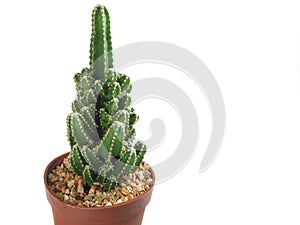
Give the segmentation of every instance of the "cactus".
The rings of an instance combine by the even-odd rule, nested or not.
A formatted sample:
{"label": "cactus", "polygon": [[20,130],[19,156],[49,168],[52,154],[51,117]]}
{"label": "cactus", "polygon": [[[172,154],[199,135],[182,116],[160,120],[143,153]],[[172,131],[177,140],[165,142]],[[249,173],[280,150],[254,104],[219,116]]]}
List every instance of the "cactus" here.
{"label": "cactus", "polygon": [[92,16],[92,34],[90,48],[90,63],[89,68],[84,68],[81,73],[75,74],[74,79],[77,93],[77,97],[72,103],[72,113],[67,116],[67,134],[71,149],[68,159],[72,168],[78,175],[83,176],[86,185],[90,186],[94,183],[98,183],[102,186],[103,190],[109,190],[115,187],[120,176],[136,169],[141,163],[146,152],[146,147],[142,142],[135,139],[135,132],[134,125],[137,121],[138,117],[133,108],[129,108],[131,102],[130,93],[132,88],[129,76],[113,71],[112,48],[110,29],[110,21],[107,9],[103,6],[97,5],[93,11]]}

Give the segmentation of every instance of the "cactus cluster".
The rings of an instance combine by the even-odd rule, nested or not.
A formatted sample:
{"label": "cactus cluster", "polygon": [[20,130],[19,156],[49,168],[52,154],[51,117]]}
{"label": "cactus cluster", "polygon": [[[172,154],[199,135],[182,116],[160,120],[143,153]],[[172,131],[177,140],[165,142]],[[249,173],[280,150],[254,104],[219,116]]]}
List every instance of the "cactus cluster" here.
{"label": "cactus cluster", "polygon": [[132,87],[130,83],[130,78],[113,70],[112,47],[110,29],[110,21],[108,11],[104,6],[99,5],[93,10],[92,19],[92,34],[90,48],[90,63],[89,68],[84,68],[81,73],[75,74],[74,79],[77,93],[77,97],[72,104],[72,113],[67,116],[67,135],[72,149],[68,158],[72,168],[76,173],[84,178],[86,185],[90,186],[94,183],[100,183],[104,190],[109,190],[115,187],[119,177],[137,168],[141,163],[146,152],[146,147],[142,142],[135,139],[135,133],[134,124],[137,122],[138,118],[133,108],[129,108],[131,101],[130,94]]}

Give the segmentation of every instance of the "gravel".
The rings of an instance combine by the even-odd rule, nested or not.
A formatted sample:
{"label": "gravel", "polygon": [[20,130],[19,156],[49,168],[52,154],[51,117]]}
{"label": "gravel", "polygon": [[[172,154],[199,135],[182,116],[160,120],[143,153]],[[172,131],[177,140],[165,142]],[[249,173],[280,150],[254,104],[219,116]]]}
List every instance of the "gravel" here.
{"label": "gravel", "polygon": [[144,193],[153,185],[153,180],[149,165],[144,162],[141,165],[136,171],[130,173],[126,176],[122,176],[118,181],[118,185],[113,190],[107,191],[103,191],[100,184],[95,183],[90,187],[85,186],[83,178],[74,173],[71,169],[68,161],[66,158],[63,163],[50,172],[48,176],[48,184],[50,189],[60,200],[65,202],[68,204],[84,207],[107,207],[125,202],[131,200]]}

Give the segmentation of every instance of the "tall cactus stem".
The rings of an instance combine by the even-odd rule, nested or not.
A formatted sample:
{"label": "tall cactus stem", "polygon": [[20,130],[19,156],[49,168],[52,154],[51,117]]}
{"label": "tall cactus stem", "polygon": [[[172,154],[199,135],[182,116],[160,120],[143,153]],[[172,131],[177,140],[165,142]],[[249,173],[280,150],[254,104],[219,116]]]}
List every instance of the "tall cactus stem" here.
{"label": "tall cactus stem", "polygon": [[110,68],[113,68],[112,50],[112,46],[110,30],[110,21],[109,14],[107,10],[104,6],[99,5],[94,8],[92,15],[92,32],[90,48],[90,65],[93,70],[93,74],[95,79],[104,79],[105,71]]}

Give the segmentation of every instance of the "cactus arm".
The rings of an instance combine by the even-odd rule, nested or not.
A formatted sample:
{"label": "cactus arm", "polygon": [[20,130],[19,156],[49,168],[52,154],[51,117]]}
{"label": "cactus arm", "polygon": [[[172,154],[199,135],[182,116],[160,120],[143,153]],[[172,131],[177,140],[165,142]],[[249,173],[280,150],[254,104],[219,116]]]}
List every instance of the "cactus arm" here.
{"label": "cactus arm", "polygon": [[76,144],[75,139],[72,132],[71,121],[71,114],[67,116],[67,134],[68,140],[70,144],[71,148],[72,149],[75,144]]}
{"label": "cactus arm", "polygon": [[137,114],[136,114],[134,109],[132,108],[131,107],[130,113],[130,117],[129,122],[130,128],[132,128],[134,124],[138,121],[139,118]]}
{"label": "cactus arm", "polygon": [[118,82],[115,82],[107,84],[107,86],[105,86],[105,92],[104,92],[106,96],[104,96],[108,99],[112,99],[118,96],[121,90],[121,88]]}
{"label": "cactus arm", "polygon": [[95,82],[95,95],[98,96],[99,96],[101,92],[103,89],[103,87],[101,81],[97,80],[93,81]]}
{"label": "cactus arm", "polygon": [[92,15],[92,34],[90,48],[90,65],[93,70],[93,74],[96,80],[103,79],[106,70],[113,67],[112,52],[112,46],[110,30],[110,21],[109,14],[106,8],[99,5],[94,8]]}
{"label": "cactus arm", "polygon": [[94,83],[94,79],[90,76],[86,75],[81,77],[79,82],[78,85],[81,89],[86,90],[93,88]]}
{"label": "cactus arm", "polygon": [[115,139],[114,134],[114,130],[112,125],[109,130],[107,132],[105,136],[104,136],[102,140],[103,140],[103,146],[105,150],[109,154],[111,153],[113,144],[114,144]]}
{"label": "cactus arm", "polygon": [[96,156],[97,157],[104,160],[108,158],[109,157],[109,153],[106,148],[105,148],[103,144],[103,140],[101,140],[99,144],[93,149],[93,151]]}
{"label": "cactus arm", "polygon": [[114,157],[119,157],[120,154],[122,150],[123,142],[125,131],[125,126],[123,123],[115,121],[108,131],[106,136],[103,139],[103,144],[105,148],[108,152],[110,154]]}
{"label": "cactus arm", "polygon": [[107,129],[111,126],[112,122],[112,116],[105,111],[104,109],[100,109],[98,114],[98,118],[96,117],[98,123],[96,124],[98,124],[98,128],[101,128],[102,130],[101,134],[104,131],[109,130]]}
{"label": "cactus arm", "polygon": [[78,88],[80,85],[81,78],[87,75],[88,75],[89,70],[87,69],[89,68],[83,68],[81,72],[74,75],[74,79],[73,77],[76,87],[77,91],[78,89]]}
{"label": "cactus arm", "polygon": [[94,182],[97,175],[96,174],[90,167],[91,166],[86,165],[83,172],[83,176],[84,180],[88,186],[91,186]]}
{"label": "cactus arm", "polygon": [[117,110],[118,108],[119,103],[119,99],[115,98],[111,99],[111,100],[104,103],[104,106],[106,110],[109,114],[111,114]]}
{"label": "cactus arm", "polygon": [[105,180],[105,179],[107,172],[105,168],[101,167],[100,167],[98,171],[98,174],[95,180],[95,181],[99,183],[103,183]]}
{"label": "cactus arm", "polygon": [[131,97],[129,95],[125,94],[119,101],[118,106],[119,110],[121,110],[127,108],[131,103]]}
{"label": "cactus arm", "polygon": [[109,162],[107,161],[99,168],[98,175],[95,180],[96,182],[104,184],[103,185],[103,190],[108,190],[112,188],[116,185],[117,181],[115,176],[109,175],[111,176],[107,176],[113,168],[113,165]]}
{"label": "cactus arm", "polygon": [[123,74],[118,74],[118,81],[121,87],[122,91],[127,91],[127,89],[130,85],[130,78],[127,76]]}
{"label": "cactus arm", "polygon": [[135,146],[134,147],[136,151],[137,157],[135,164],[137,166],[139,166],[142,162],[145,154],[147,150],[146,145],[139,141],[135,144]]}
{"label": "cactus arm", "polygon": [[81,104],[77,99],[73,101],[72,104],[72,112],[76,113],[74,112],[80,112],[81,106]]}
{"label": "cactus arm", "polygon": [[89,149],[88,147],[84,146],[85,147],[81,148],[81,152],[84,157],[89,165],[94,171],[98,171],[101,166],[103,162],[99,157],[97,157],[93,150]]}
{"label": "cactus arm", "polygon": [[121,152],[123,148],[123,144],[125,133],[125,128],[124,124],[120,123],[120,127],[119,125],[114,132],[114,142],[112,148],[111,153],[113,157],[119,157]]}
{"label": "cactus arm", "polygon": [[97,100],[94,93],[94,90],[90,89],[86,91],[85,91],[84,95],[79,97],[79,100],[82,105],[85,106],[89,107],[93,105]]}
{"label": "cactus arm", "polygon": [[90,129],[94,134],[95,136],[96,128],[95,117],[94,113],[91,108],[87,107],[83,107],[81,110],[81,114],[86,121],[88,126]]}
{"label": "cactus arm", "polygon": [[125,126],[123,123],[119,122],[114,122],[108,130],[101,141],[98,146],[95,147],[94,151],[96,156],[99,157],[103,158],[105,160],[109,159],[109,155],[111,155],[114,157],[119,157],[123,147],[123,143],[125,132]]}
{"label": "cactus arm", "polygon": [[69,157],[69,161],[71,165],[74,170],[78,175],[82,176],[85,166],[86,163],[84,159],[79,151],[78,146],[77,146],[73,148],[72,152],[71,152]]}
{"label": "cactus arm", "polygon": [[108,67],[106,68],[113,68],[113,60],[112,49],[113,51],[111,38],[110,25],[110,19],[108,11],[105,6],[104,8],[104,12],[106,19],[106,36],[107,46],[108,62]]}
{"label": "cactus arm", "polygon": [[93,142],[93,134],[91,130],[89,128],[86,122],[82,116],[78,113],[74,113],[70,114],[70,119],[71,134],[73,134],[74,138],[74,139],[79,146],[80,147],[87,145],[91,145]]}
{"label": "cactus arm", "polygon": [[117,121],[118,121],[124,124],[127,129],[129,125],[129,123],[130,115],[128,111],[129,110],[121,110],[117,112],[114,116],[114,120]]}
{"label": "cactus arm", "polygon": [[73,78],[75,83],[76,90],[78,91],[79,89],[79,85],[82,75],[81,73],[76,73],[78,74],[75,74]]}
{"label": "cactus arm", "polygon": [[124,152],[122,156],[120,159],[116,164],[114,168],[113,175],[117,177],[118,177],[123,174],[134,168],[136,166],[134,166],[136,158],[136,154],[134,150],[135,149],[126,149],[125,154]]}
{"label": "cactus arm", "polygon": [[135,168],[136,156],[137,158],[136,152],[134,148],[130,148],[129,151],[128,150],[126,154],[129,154],[129,156],[126,163],[126,167],[124,167],[122,173],[128,173],[129,171],[133,171],[136,167]]}
{"label": "cactus arm", "polygon": [[117,183],[117,181],[115,177],[111,177],[109,180],[108,178],[103,187],[104,192],[105,191],[109,190],[115,187]]}

